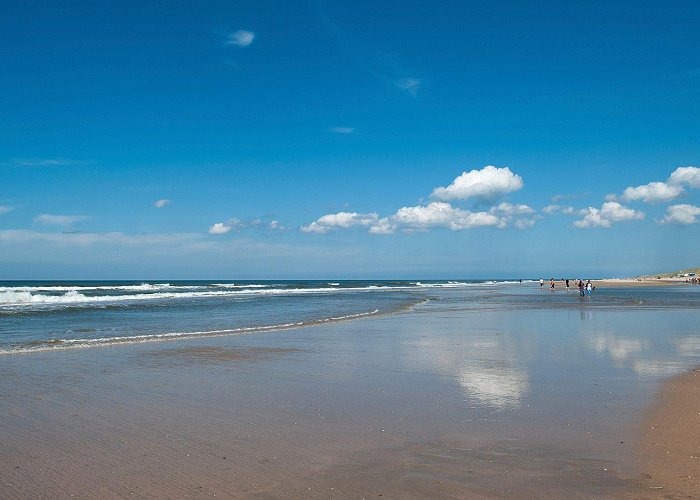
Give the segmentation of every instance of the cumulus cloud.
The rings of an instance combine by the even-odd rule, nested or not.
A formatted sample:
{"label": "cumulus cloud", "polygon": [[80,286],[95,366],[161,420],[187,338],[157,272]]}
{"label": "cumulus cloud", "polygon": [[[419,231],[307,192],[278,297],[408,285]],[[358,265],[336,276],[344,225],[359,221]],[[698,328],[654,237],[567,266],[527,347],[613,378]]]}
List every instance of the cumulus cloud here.
{"label": "cumulus cloud", "polygon": [[338,228],[348,228],[356,226],[368,227],[373,225],[380,219],[376,213],[363,214],[354,212],[340,212],[338,213],[325,215],[308,225],[301,227],[302,232],[311,233],[323,234]]}
{"label": "cumulus cloud", "polygon": [[472,198],[492,199],[501,195],[519,190],[523,187],[523,179],[518,175],[513,173],[508,167],[500,168],[492,166],[487,166],[480,170],[473,170],[469,172],[464,172],[459,176],[447,187],[439,187],[434,189],[431,196],[444,201],[461,200]]}
{"label": "cumulus cloud", "polygon": [[272,220],[268,225],[268,229],[275,231],[283,231],[287,230],[287,227],[283,225],[277,220]]}
{"label": "cumulus cloud", "polygon": [[398,88],[407,92],[414,97],[417,95],[418,90],[421,85],[422,81],[416,78],[405,78],[396,82],[396,85]]}
{"label": "cumulus cloud", "polygon": [[170,204],[170,200],[168,199],[159,199],[153,203],[153,206],[156,208],[162,208]]}
{"label": "cumulus cloud", "polygon": [[334,133],[338,134],[342,134],[346,135],[351,134],[356,130],[352,127],[333,127],[329,130]]}
{"label": "cumulus cloud", "polygon": [[665,202],[673,200],[684,194],[684,187],[700,188],[700,168],[691,166],[677,168],[669,177],[666,182],[651,182],[647,184],[634,187],[627,187],[619,197],[614,194],[607,195],[606,199],[610,201],[616,201],[618,198],[627,201],[634,201],[641,200],[647,203]]}
{"label": "cumulus cloud", "polygon": [[535,216],[527,218],[523,216],[535,214],[535,210],[527,205],[523,204],[514,205],[506,202],[503,202],[489,209],[489,213],[500,216],[501,220],[498,227],[504,227],[512,222],[515,227],[519,229],[525,229],[534,226],[539,216]]}
{"label": "cumulus cloud", "polygon": [[575,226],[580,228],[599,227],[606,228],[610,227],[612,223],[628,220],[638,220],[646,218],[644,213],[624,206],[617,202],[611,201],[602,204],[602,208],[589,207],[580,211],[579,214],[584,216],[583,219],[574,222]]}
{"label": "cumulus cloud", "polygon": [[69,227],[78,222],[84,221],[89,219],[89,217],[84,215],[62,215],[46,214],[42,214],[34,218],[35,223],[46,225],[56,225],[64,227]]}
{"label": "cumulus cloud", "polygon": [[669,184],[674,185],[687,185],[693,188],[700,188],[700,168],[691,166],[686,167],[679,167],[672,173],[668,180]]}
{"label": "cumulus cloud", "polygon": [[456,208],[445,202],[432,202],[425,206],[401,207],[391,219],[394,224],[405,228],[423,230],[431,228],[446,228],[452,230],[461,230],[481,226],[498,226],[502,224],[502,218],[487,212],[471,212]]}
{"label": "cumulus cloud", "polygon": [[6,206],[0,205],[0,214],[6,213],[14,209],[13,208],[13,207]]}
{"label": "cumulus cloud", "polygon": [[[627,187],[622,193],[621,198],[626,201],[632,201],[641,200],[647,203],[663,202],[672,200],[681,195],[684,191],[682,187],[678,185],[673,185],[662,182],[651,182],[647,184],[634,187]],[[613,199],[610,195],[608,198]]]}
{"label": "cumulus cloud", "polygon": [[229,225],[225,223],[215,223],[209,228],[208,233],[214,235],[226,234],[232,230],[232,226]]}
{"label": "cumulus cloud", "polygon": [[247,47],[254,41],[255,35],[253,32],[245,30],[239,30],[228,35],[225,45],[231,45],[241,47]]}
{"label": "cumulus cloud", "polygon": [[303,232],[323,234],[339,228],[363,227],[373,234],[390,234],[399,230],[404,232],[423,231],[440,228],[455,231],[459,231],[477,227],[488,226],[503,228],[511,224],[520,229],[530,227],[535,224],[538,216],[531,216],[536,212],[530,207],[523,204],[515,205],[503,202],[487,211],[474,212],[454,207],[450,203],[437,201],[424,205],[412,206],[399,208],[394,215],[380,218],[376,213],[363,214],[352,212],[343,212],[325,215],[308,225],[300,227]]}
{"label": "cumulus cloud", "polygon": [[226,234],[232,230],[238,230],[242,229],[247,226],[240,219],[236,218],[232,218],[227,221],[216,223],[209,228],[208,233],[214,235]]}
{"label": "cumulus cloud", "polygon": [[688,204],[680,204],[667,207],[665,216],[657,223],[664,224],[673,224],[688,225],[698,222],[697,218],[700,214],[700,207],[695,206]]}

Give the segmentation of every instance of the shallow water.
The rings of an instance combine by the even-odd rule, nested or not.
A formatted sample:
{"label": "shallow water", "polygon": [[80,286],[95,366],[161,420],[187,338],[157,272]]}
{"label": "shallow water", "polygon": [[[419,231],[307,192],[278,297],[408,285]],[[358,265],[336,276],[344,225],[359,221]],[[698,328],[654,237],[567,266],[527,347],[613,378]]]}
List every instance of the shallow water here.
{"label": "shallow water", "polygon": [[[0,452],[1,496],[30,496],[38,491],[63,497],[89,489],[97,495],[192,496],[218,495],[275,497],[384,496],[394,497],[457,496],[619,497],[637,488],[638,472],[634,463],[638,425],[662,380],[700,363],[699,288],[599,290],[582,301],[575,292],[550,292],[530,283],[397,291],[398,296],[407,295],[414,304],[410,311],[377,315],[363,319],[262,333],[18,354],[0,357],[0,408],[4,446]],[[341,297],[343,303],[370,297],[363,293]]]}

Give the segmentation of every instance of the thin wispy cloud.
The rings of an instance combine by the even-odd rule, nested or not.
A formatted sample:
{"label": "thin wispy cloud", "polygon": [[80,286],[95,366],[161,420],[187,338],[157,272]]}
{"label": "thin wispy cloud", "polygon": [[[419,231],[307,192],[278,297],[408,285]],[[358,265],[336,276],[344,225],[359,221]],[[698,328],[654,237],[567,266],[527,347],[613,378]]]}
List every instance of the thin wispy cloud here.
{"label": "thin wispy cloud", "polygon": [[356,128],[350,127],[331,127],[330,131],[337,134],[341,134],[345,135],[354,133],[355,129]]}
{"label": "thin wispy cloud", "polygon": [[67,228],[71,227],[75,223],[87,220],[91,217],[83,215],[64,215],[46,214],[42,214],[34,218],[34,223],[45,225],[55,225]]}
{"label": "thin wispy cloud", "polygon": [[159,199],[153,203],[153,207],[158,208],[162,208],[167,206],[170,204],[170,200],[168,199]]}
{"label": "thin wispy cloud", "polygon": [[589,190],[585,192],[579,193],[560,194],[554,195],[550,200],[555,204],[565,200],[572,200],[586,197],[590,194]]}
{"label": "thin wispy cloud", "polygon": [[246,47],[252,44],[255,38],[255,33],[247,30],[238,30],[228,35],[226,40],[224,44],[229,46]]}
{"label": "thin wispy cloud", "polygon": [[15,208],[8,206],[0,205],[0,214],[3,214],[11,211]]}
{"label": "thin wispy cloud", "polygon": [[40,158],[18,158],[11,160],[12,164],[17,166],[30,168],[51,167],[58,167],[79,165],[84,164],[84,162],[65,158],[44,159]]}
{"label": "thin wispy cloud", "polygon": [[407,92],[415,98],[419,89],[422,83],[421,79],[413,78],[404,78],[396,81],[396,86],[400,89]]}
{"label": "thin wispy cloud", "polygon": [[564,206],[553,204],[543,207],[542,212],[548,215],[556,214],[557,213],[561,213],[565,215],[572,215],[576,213],[576,210],[571,206]]}
{"label": "thin wispy cloud", "polygon": [[242,220],[237,218],[231,218],[226,221],[216,223],[209,227],[208,233],[212,235],[221,235],[226,234],[232,231],[239,231],[255,229],[260,230],[265,230],[279,232],[287,231],[289,229],[278,220],[269,220],[269,218],[258,218]]}

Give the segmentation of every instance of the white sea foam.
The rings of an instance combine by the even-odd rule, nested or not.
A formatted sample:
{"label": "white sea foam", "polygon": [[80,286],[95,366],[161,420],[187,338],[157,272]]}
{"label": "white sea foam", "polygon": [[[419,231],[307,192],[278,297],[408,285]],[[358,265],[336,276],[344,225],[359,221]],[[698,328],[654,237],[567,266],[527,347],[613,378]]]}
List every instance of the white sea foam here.
{"label": "white sea foam", "polygon": [[222,288],[240,289],[241,288],[269,288],[271,285],[261,284],[249,284],[245,285],[237,284],[214,283],[211,286]]}
{"label": "white sea foam", "polygon": [[65,349],[95,347],[121,344],[155,342],[159,341],[198,337],[212,337],[276,331],[299,327],[319,325],[331,322],[338,322],[361,318],[378,314],[380,310],[376,309],[371,311],[326,318],[314,320],[262,326],[256,326],[203,331],[161,333],[127,336],[118,336],[89,339],[52,339],[42,344],[29,347],[13,347],[0,350],[0,355],[15,354]]}
{"label": "white sea foam", "polygon": [[[329,283],[330,287],[298,288],[270,288],[271,285],[258,284],[248,285],[224,284],[214,284],[215,290],[205,285],[171,285],[167,283],[114,286],[73,287],[69,286],[0,287],[0,307],[18,307],[34,305],[103,303],[119,303],[131,301],[143,301],[181,299],[192,299],[212,297],[260,296],[351,293],[373,291],[402,291],[418,288],[455,288],[503,284],[516,282],[501,282],[493,281],[474,283],[447,281],[448,282],[428,283],[415,282],[408,285],[372,285],[361,287],[340,287],[338,283]],[[127,292],[149,292],[147,293],[134,293],[91,295],[82,292],[107,291],[113,290]],[[65,292],[49,294],[36,292]]]}
{"label": "white sea foam", "polygon": [[183,289],[202,288],[202,286],[189,286],[179,285],[175,286],[168,283],[157,283],[155,284],[144,283],[137,285],[112,285],[90,286],[83,286],[79,285],[71,286],[58,285],[54,286],[47,285],[41,286],[34,286],[0,287],[0,292],[36,292],[40,291],[47,292],[76,291],[121,290],[119,291],[154,291],[166,289]]}
{"label": "white sea foam", "polygon": [[[133,301],[141,301],[217,297],[232,297],[250,295],[287,295],[328,294],[342,292],[363,292],[380,289],[389,289],[389,287],[371,287],[343,288],[316,288],[264,289],[215,290],[192,292],[166,292],[140,293],[117,295],[86,295],[73,290],[60,295],[50,295],[34,293],[26,291],[10,291],[0,292],[0,306],[18,306],[34,304],[58,304],[103,303]],[[390,287],[393,290],[405,290],[407,287]]]}

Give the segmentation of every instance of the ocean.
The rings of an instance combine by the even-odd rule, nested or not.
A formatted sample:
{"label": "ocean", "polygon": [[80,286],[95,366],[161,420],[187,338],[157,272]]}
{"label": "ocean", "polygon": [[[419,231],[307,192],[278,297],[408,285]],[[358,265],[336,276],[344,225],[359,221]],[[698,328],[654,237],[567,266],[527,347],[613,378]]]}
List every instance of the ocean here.
{"label": "ocean", "polygon": [[105,345],[128,342],[145,342],[187,337],[245,334],[340,321],[398,312],[428,298],[424,292],[438,288],[463,288],[477,285],[488,286],[497,283],[492,281],[279,281],[50,281],[0,282],[0,353],[9,353]]}
{"label": "ocean", "polygon": [[71,348],[95,347],[121,343],[150,342],[209,336],[243,335],[399,313],[423,302],[432,301],[444,308],[488,309],[572,307],[576,308],[615,307],[647,308],[651,307],[694,308],[700,306],[700,287],[687,287],[605,290],[595,292],[596,299],[581,302],[575,293],[544,293],[533,281],[501,280],[417,280],[273,281],[50,281],[0,282],[0,354]]}

